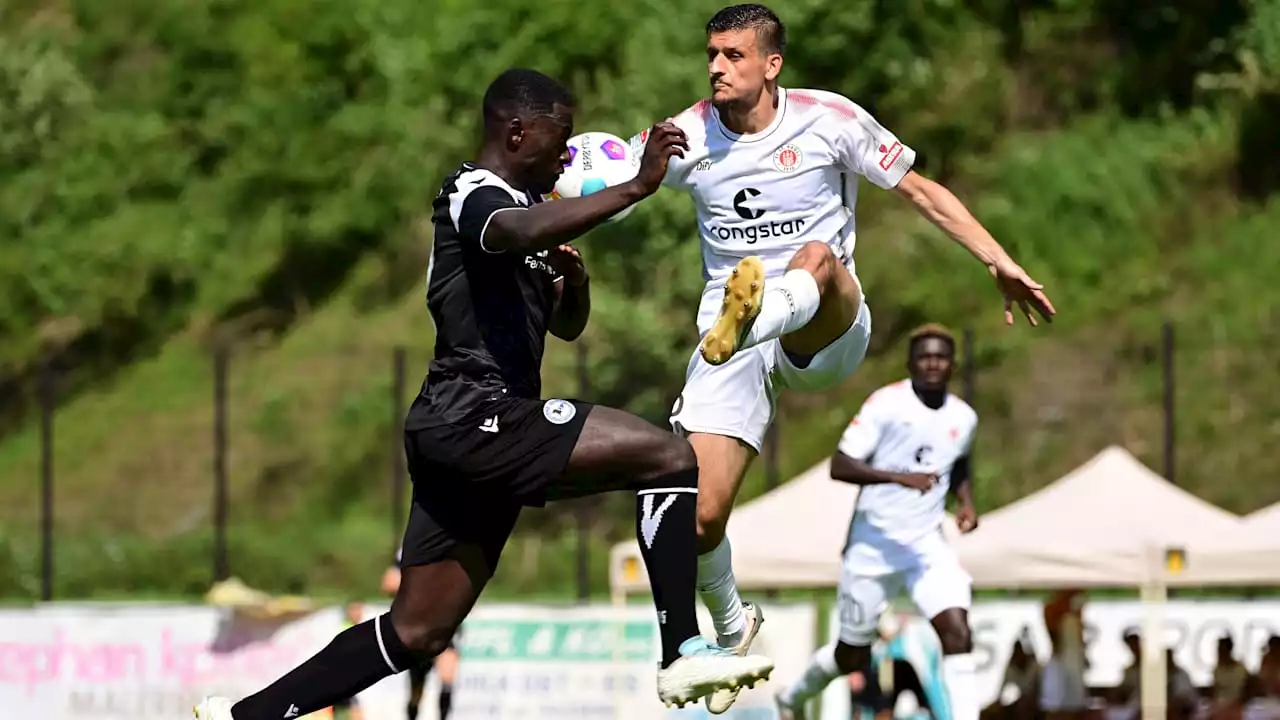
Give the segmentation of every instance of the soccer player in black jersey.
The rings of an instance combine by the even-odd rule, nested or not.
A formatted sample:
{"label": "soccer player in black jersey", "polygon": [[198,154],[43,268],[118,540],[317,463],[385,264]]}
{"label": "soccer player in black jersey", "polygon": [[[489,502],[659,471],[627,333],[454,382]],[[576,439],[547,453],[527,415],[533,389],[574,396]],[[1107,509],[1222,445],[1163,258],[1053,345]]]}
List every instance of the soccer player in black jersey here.
{"label": "soccer player in black jersey", "polygon": [[773,662],[759,655],[738,656],[701,638],[695,617],[697,463],[688,441],[624,412],[575,400],[541,399],[540,369],[546,332],[571,341],[584,330],[590,306],[588,277],[579,253],[567,243],[659,189],[669,157],[688,148],[683,133],[668,122],[653,126],[635,179],[585,197],[543,203],[569,159],[567,141],[573,134],[574,99],[559,83],[533,70],[508,70],[491,83],[483,99],[484,142],[476,162],[465,163],[447,177],[433,204],[434,241],[426,301],[436,325],[436,351],[421,391],[406,419],[405,445],[414,493],[403,546],[401,583],[389,613],[342,632],[322,651],[260,692],[233,704],[227,698],[206,698],[194,711],[198,720],[286,720],[320,710],[443,651],[495,570],[501,551],[523,507],[614,490],[637,492],[637,532],[657,608],[662,651],[656,686],[663,703],[683,705],[721,689],[753,684],[770,673]]}

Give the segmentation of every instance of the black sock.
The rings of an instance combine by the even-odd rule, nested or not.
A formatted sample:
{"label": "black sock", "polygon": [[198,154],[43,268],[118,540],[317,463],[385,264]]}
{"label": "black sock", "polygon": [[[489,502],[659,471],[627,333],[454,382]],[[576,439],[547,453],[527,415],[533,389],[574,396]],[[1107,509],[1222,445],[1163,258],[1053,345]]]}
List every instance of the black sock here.
{"label": "black sock", "polygon": [[679,658],[679,646],[686,640],[700,634],[695,612],[697,565],[696,539],[697,469],[693,468],[654,479],[646,488],[637,492],[637,535],[641,553],[645,562],[658,615],[663,655],[661,666],[665,667]]}
{"label": "black sock", "polygon": [[451,710],[452,688],[446,685],[442,685],[439,694],[438,702],[439,712],[439,720],[445,720],[448,716]]}
{"label": "black sock", "polygon": [[408,720],[417,720],[419,709],[417,702],[410,702],[407,707],[407,714]]}
{"label": "black sock", "polygon": [[348,629],[338,635],[321,651],[265,689],[238,702],[232,708],[233,720],[278,720],[282,718],[305,716],[352,697],[384,678],[406,669],[418,659],[401,641],[392,626],[388,613]]}

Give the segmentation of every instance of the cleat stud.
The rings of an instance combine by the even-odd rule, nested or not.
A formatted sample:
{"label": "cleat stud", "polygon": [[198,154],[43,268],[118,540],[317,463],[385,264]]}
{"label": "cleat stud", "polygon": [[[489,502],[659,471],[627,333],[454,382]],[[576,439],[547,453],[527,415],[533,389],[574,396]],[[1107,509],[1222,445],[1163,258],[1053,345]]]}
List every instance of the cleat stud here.
{"label": "cleat stud", "polygon": [[758,289],[759,285],[757,281],[752,281],[751,284],[751,289],[753,290]]}

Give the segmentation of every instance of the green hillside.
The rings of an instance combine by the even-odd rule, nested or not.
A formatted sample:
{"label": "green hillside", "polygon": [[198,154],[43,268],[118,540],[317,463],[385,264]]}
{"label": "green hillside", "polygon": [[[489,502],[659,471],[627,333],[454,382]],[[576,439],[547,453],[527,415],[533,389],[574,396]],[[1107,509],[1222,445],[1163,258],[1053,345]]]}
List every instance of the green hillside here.
{"label": "green hillside", "polygon": [[[391,508],[392,347],[408,349],[408,396],[417,389],[433,344],[421,286],[431,241],[426,209],[442,175],[474,149],[479,97],[489,79],[511,64],[535,67],[568,80],[582,99],[578,127],[627,135],[694,102],[705,86],[701,25],[719,3],[663,1],[617,6],[538,2],[246,0],[50,4],[25,0],[0,11],[0,221],[7,239],[0,249],[0,598],[31,598],[38,592],[38,368],[49,358],[60,371],[56,424],[57,590],[61,596],[202,593],[209,581],[212,552],[212,346],[230,345],[231,569],[253,585],[335,594],[372,586],[396,538]],[[920,151],[922,171],[949,183],[1053,296],[1061,317],[1051,328],[1003,328],[999,298],[979,266],[891,195],[863,185],[857,262],[875,318],[872,358],[846,386],[824,395],[790,395],[782,405],[783,476],[821,459],[867,392],[902,373],[902,336],[925,319],[974,330],[979,439],[977,496],[989,508],[1023,495],[1113,442],[1161,467],[1161,323],[1176,327],[1178,482],[1208,499],[1241,513],[1280,500],[1280,487],[1268,480],[1280,425],[1277,385],[1280,243],[1280,1],[1110,4],[1099,0],[848,3],[776,2],[792,36],[784,77],[790,85],[829,88],[853,97]],[[663,421],[695,339],[692,314],[701,283],[690,201],[667,190],[581,243],[594,277],[595,313],[585,336],[591,399]],[[570,509],[528,514],[495,586],[500,592],[567,591],[573,571]],[[595,580],[603,585],[606,544],[631,534],[629,500],[590,502]],[[548,394],[577,394],[576,349],[553,340],[544,373]],[[744,497],[763,491],[763,473],[756,467]]]}

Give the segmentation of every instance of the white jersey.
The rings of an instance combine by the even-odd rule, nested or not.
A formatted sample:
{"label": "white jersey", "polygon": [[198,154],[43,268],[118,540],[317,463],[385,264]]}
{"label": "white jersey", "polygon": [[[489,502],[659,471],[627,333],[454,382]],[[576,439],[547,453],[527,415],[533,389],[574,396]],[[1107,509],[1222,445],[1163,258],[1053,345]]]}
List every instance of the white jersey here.
{"label": "white jersey", "polygon": [[971,407],[958,397],[948,394],[943,406],[935,410],[925,405],[916,395],[908,379],[881,388],[871,395],[841,437],[837,450],[851,458],[866,461],[877,470],[899,473],[936,473],[938,483],[925,493],[895,484],[868,485],[861,488],[850,527],[849,546],[862,554],[877,554],[884,560],[930,537],[938,538],[944,517],[946,496],[951,483],[951,471],[957,459],[968,455],[977,425],[977,415]]}
{"label": "white jersey", "polygon": [[[779,109],[770,125],[757,134],[739,135],[725,128],[709,100],[703,100],[672,119],[688,135],[689,149],[683,158],[671,157],[663,185],[688,192],[694,199],[701,243],[704,278],[709,282],[697,315],[700,332],[708,330],[721,304],[723,283],[740,259],[754,254],[762,259],[767,278],[782,275],[795,252],[807,241],[825,242],[851,270],[855,239],[854,212],[859,174],[883,189],[895,187],[912,167],[916,153],[879,124],[867,111],[840,95],[827,91],[779,88]],[[630,140],[638,155],[647,139],[647,130]]]}

